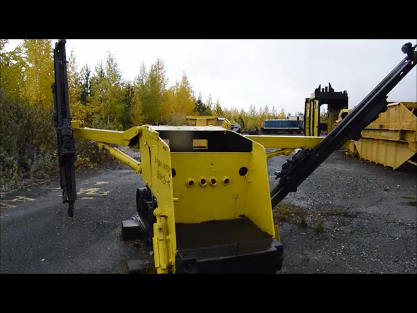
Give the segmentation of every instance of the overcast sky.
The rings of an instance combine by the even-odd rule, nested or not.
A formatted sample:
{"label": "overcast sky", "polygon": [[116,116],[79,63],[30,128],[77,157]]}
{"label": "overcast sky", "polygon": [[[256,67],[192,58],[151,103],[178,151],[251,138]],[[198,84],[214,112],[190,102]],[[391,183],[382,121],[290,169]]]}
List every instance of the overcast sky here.
{"label": "overcast sky", "polygon": [[[221,104],[226,107],[247,108],[252,104],[258,107],[268,105],[293,113],[304,110],[304,102],[319,84],[326,85],[330,82],[336,91],[348,90],[350,109],[357,104],[404,58],[400,47],[407,42],[417,43],[417,39],[389,40],[85,40],[77,40],[67,39],[67,51],[74,50],[79,68],[86,63],[92,68],[110,51],[115,55],[124,78],[131,80],[138,75],[142,60],[148,68],[158,56],[164,61],[170,84],[180,79],[184,70],[197,96],[200,91],[205,101],[210,92],[214,100],[219,99]],[[417,72],[415,67],[393,90],[389,96],[389,101],[417,101]]]}

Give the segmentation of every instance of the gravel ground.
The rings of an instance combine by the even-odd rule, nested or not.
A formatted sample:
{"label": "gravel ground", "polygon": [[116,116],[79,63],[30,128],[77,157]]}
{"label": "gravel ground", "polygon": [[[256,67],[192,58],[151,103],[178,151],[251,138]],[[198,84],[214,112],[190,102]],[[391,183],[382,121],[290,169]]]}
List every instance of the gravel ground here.
{"label": "gravel ground", "polygon": [[[284,263],[281,273],[416,273],[416,173],[395,172],[387,168],[346,157],[342,151],[337,151],[300,186],[298,191],[287,196],[276,213],[284,209],[288,212],[286,220],[279,222],[281,239],[284,244]],[[122,242],[120,238],[120,222],[135,214],[134,197],[136,187],[144,185],[139,175],[123,166],[115,169],[98,169],[85,173],[77,173],[77,187],[83,189],[76,204],[75,217],[70,220],[66,215],[66,207],[62,203],[58,182],[34,186],[7,195],[0,201],[1,251],[1,273],[125,273],[125,261],[145,255],[141,243]],[[273,174],[285,161],[286,157],[276,157],[268,160],[271,189],[276,185]],[[301,216],[305,216],[305,225],[300,224]],[[137,157],[137,151],[131,155]],[[318,232],[320,225],[323,231]]]}
{"label": "gravel ground", "polygon": [[[283,201],[280,209],[285,208],[296,213],[286,220],[279,223],[281,239],[284,245],[285,257],[282,273],[417,273],[416,252],[416,208],[417,172],[395,172],[388,168],[344,156],[344,151],[336,151],[306,180],[301,184],[297,192],[289,194]],[[276,157],[268,160],[271,189],[276,183],[273,174],[285,161],[286,157]],[[301,227],[301,217],[304,213],[307,227]],[[320,225],[324,230],[318,232]]]}

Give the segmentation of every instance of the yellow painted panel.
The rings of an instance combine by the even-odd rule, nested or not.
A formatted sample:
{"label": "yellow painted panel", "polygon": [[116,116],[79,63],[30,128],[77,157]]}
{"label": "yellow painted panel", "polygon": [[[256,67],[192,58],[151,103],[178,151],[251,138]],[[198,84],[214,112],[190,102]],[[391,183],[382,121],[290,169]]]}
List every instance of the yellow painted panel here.
{"label": "yellow painted panel", "polygon": [[[179,199],[175,204],[175,218],[177,223],[195,223],[212,220],[220,220],[237,218],[240,214],[245,214],[245,209],[247,198],[249,184],[247,176],[239,176],[239,169],[243,167],[249,168],[251,163],[252,153],[220,153],[200,152],[186,153],[171,153],[172,166],[175,171],[174,184],[174,197]],[[192,186],[187,185],[190,180],[194,182]],[[216,180],[215,186],[212,185],[212,179]],[[201,179],[205,179],[205,184],[201,184]],[[227,184],[223,184],[225,179],[227,179]]]}
{"label": "yellow painted panel", "polygon": [[417,103],[408,102],[410,103],[395,103],[388,105],[386,112],[379,114],[378,118],[367,126],[366,129],[387,130],[406,130],[417,131],[417,116],[413,114],[414,105],[413,104],[417,105]]}
{"label": "yellow painted panel", "polygon": [[154,257],[155,261],[160,267],[156,266],[159,273],[163,273],[167,272],[166,266],[172,267],[175,272],[176,241],[173,188],[171,164],[171,155],[169,146],[160,138],[157,132],[150,130],[145,126],[140,134],[141,161],[144,165],[142,168],[142,176],[157,199],[158,206],[154,213],[157,217],[157,224],[154,225],[154,241]]}
{"label": "yellow painted panel", "polygon": [[272,236],[275,236],[270,194],[267,164],[265,150],[261,145],[254,143],[253,146],[253,155],[249,175],[249,185],[246,203],[246,216],[260,228]]}
{"label": "yellow painted panel", "polygon": [[356,150],[360,158],[379,164],[391,167],[395,170],[405,163],[417,153],[417,117],[412,111],[417,107],[417,103],[413,102],[401,102],[399,103],[392,103],[388,105],[386,112],[379,114],[378,118],[367,126],[362,132],[362,138],[358,141],[354,141],[355,149],[349,150]]}
{"label": "yellow painted panel", "polygon": [[311,136],[310,127],[310,104],[308,100],[306,100],[305,107],[306,120],[305,123],[304,128],[305,126],[305,132],[306,136]]}
{"label": "yellow painted panel", "polygon": [[318,101],[316,100],[314,100],[313,112],[314,116],[313,121],[313,136],[319,136],[319,132],[318,132],[320,121],[319,108]]}
{"label": "yellow painted panel", "polygon": [[356,149],[359,157],[361,158],[377,164],[382,164],[382,165],[391,167],[395,170],[396,169],[406,162],[416,154],[416,152],[409,149],[409,144],[403,142],[382,140],[363,138],[355,142]]}

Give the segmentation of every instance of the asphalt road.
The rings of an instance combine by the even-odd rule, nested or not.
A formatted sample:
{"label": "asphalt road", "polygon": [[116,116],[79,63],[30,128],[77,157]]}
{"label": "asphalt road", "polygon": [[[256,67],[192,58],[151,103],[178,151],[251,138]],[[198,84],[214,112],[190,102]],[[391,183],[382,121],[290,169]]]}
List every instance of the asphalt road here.
{"label": "asphalt road", "polygon": [[1,273],[124,273],[126,260],[134,259],[138,249],[130,243],[121,242],[120,231],[121,220],[130,218],[135,212],[135,190],[142,180],[129,169],[110,170],[106,169],[100,171],[95,170],[87,174],[77,174],[77,185],[79,192],[73,219],[67,216],[67,206],[62,204],[61,191],[56,181],[49,185],[36,186],[9,195],[2,200],[1,219]]}
{"label": "asphalt road", "polygon": [[[345,157],[343,152],[336,152],[300,186],[298,192],[288,195],[282,203],[292,209],[303,210],[306,215],[307,226],[301,228],[297,214],[279,224],[281,237],[285,247],[282,273],[417,273],[416,254],[416,173],[395,172],[388,168]],[[135,259],[144,253],[142,247],[121,241],[120,232],[121,221],[130,218],[135,212],[135,189],[143,184],[141,178],[128,168],[123,168],[94,170],[84,174],[77,173],[77,185],[79,192],[74,218],[68,218],[62,200],[58,182],[54,181],[50,184],[39,184],[8,195],[0,201],[1,250],[0,255],[1,273],[125,273],[125,261]],[[268,160],[271,189],[276,184],[272,174],[284,163],[285,157],[277,157]],[[319,235],[315,231],[318,222],[324,224],[324,229]]]}

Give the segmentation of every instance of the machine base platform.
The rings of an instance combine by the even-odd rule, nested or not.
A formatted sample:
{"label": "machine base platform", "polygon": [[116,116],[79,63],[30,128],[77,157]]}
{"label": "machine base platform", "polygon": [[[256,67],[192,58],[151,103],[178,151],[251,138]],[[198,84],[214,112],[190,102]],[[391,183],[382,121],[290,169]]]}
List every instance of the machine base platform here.
{"label": "machine base platform", "polygon": [[177,250],[178,250],[176,263],[177,273],[192,274],[217,273],[266,273],[273,274],[282,268],[283,254],[283,245],[278,241],[257,227],[253,222],[246,218],[241,218],[232,220],[212,221],[195,224],[176,224]]}

